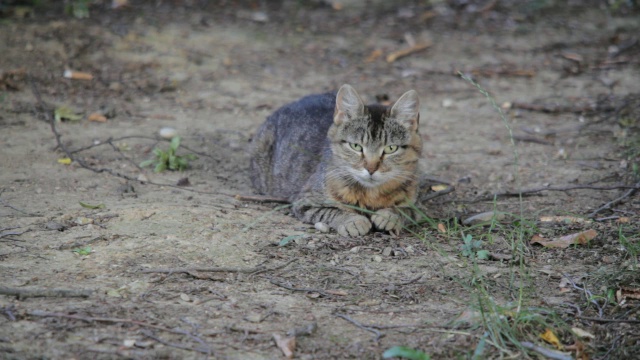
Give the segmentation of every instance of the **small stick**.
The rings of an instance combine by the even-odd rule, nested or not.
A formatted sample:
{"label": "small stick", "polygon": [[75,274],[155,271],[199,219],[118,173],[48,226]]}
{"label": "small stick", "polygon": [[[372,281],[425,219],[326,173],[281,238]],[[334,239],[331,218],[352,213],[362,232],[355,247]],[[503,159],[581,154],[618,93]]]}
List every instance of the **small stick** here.
{"label": "small stick", "polygon": [[378,341],[383,335],[379,331],[372,327],[364,325],[361,323],[355,320],[344,314],[342,314],[336,313],[338,314],[334,314],[334,315],[350,322],[357,327],[369,332],[370,332],[376,335],[375,341]]}
{"label": "small stick", "polygon": [[263,196],[257,195],[243,195],[237,194],[236,196],[235,194],[235,199],[241,201],[267,202],[280,203],[291,203],[288,199],[280,197]]}
{"label": "small stick", "polygon": [[386,60],[389,64],[401,58],[426,49],[433,45],[429,42],[422,42],[424,43],[419,43],[404,49],[399,50],[391,53],[387,55]]}
{"label": "small stick", "polygon": [[541,346],[536,345],[530,342],[523,341],[519,343],[523,347],[537,352],[548,358],[556,360],[572,360],[573,358],[571,355],[552,350]]}
{"label": "small stick", "polygon": [[20,299],[24,299],[32,297],[81,297],[86,298],[90,296],[93,290],[85,290],[63,289],[21,289],[11,288],[0,286],[0,295],[16,296],[16,298]]}
{"label": "small stick", "polygon": [[[583,185],[578,185],[558,187],[545,187],[523,190],[520,192],[505,192],[495,193],[491,195],[472,200],[466,201],[472,203],[482,201],[492,200],[496,197],[516,197],[521,194],[526,196],[546,191],[565,191],[585,189],[596,190],[607,190],[628,189],[636,191],[640,188],[640,183],[632,186],[624,185],[607,186]],[[613,203],[609,206],[616,206]]]}
{"label": "small stick", "polygon": [[608,323],[625,323],[640,324],[640,320],[632,319],[612,319],[600,318],[586,317],[578,315],[576,318],[584,320],[597,322]]}
{"label": "small stick", "polygon": [[270,271],[281,269],[285,267],[298,260],[298,258],[295,258],[283,264],[270,268],[266,268],[263,266],[259,266],[251,268],[243,268],[221,267],[202,267],[167,269],[151,269],[141,270],[142,273],[165,273],[169,274],[176,273],[189,273],[194,271],[207,272],[221,272],[244,273],[250,273]]}
{"label": "small stick", "polygon": [[275,285],[292,291],[300,291],[309,293],[310,292],[315,292],[325,297],[331,297],[331,295],[320,289],[310,288],[296,288],[286,285],[282,283],[278,283],[277,281],[271,279],[270,282]]}
{"label": "small stick", "polygon": [[605,210],[610,209],[614,206],[616,206],[627,198],[633,195],[640,187],[640,182],[639,182],[634,185],[634,186],[621,196],[613,200],[612,200],[594,211],[588,215],[589,218],[593,218],[599,213]]}
{"label": "small stick", "polygon": [[182,333],[162,326],[150,324],[145,322],[128,319],[112,318],[92,317],[88,317],[77,315],[71,315],[59,313],[53,313],[37,310],[33,311],[28,311],[26,315],[41,317],[53,317],[70,319],[83,321],[88,322],[96,322],[119,323],[126,323],[135,325],[143,327],[152,328],[173,333],[182,334]]}
{"label": "small stick", "polygon": [[166,346],[172,347],[184,350],[199,352],[204,354],[211,355],[212,353],[212,349],[208,347],[191,347],[166,341],[154,335],[149,331],[145,330],[141,330],[141,333],[145,336],[154,340]]}

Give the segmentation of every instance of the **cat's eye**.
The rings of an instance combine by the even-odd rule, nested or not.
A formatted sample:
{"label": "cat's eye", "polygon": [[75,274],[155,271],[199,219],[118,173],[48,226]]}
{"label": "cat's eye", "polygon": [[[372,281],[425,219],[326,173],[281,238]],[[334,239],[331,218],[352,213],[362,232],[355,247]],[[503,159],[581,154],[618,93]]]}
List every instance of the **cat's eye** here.
{"label": "cat's eye", "polygon": [[398,146],[396,145],[389,145],[385,147],[383,151],[386,154],[390,154],[394,153],[398,150]]}
{"label": "cat's eye", "polygon": [[356,143],[349,143],[350,147],[354,150],[360,152],[362,152],[363,149],[361,145]]}

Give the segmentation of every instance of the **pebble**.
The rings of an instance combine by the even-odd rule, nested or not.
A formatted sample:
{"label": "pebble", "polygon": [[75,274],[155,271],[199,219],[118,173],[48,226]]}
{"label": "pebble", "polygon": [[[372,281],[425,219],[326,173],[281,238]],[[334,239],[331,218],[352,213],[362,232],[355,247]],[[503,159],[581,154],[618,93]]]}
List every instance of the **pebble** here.
{"label": "pebble", "polygon": [[159,132],[160,137],[164,138],[165,139],[171,139],[176,136],[177,136],[177,131],[175,128],[169,127],[164,127],[160,129]]}
{"label": "pebble", "polygon": [[79,225],[86,225],[91,224],[93,223],[93,219],[84,217],[78,217],[75,221],[76,224]]}
{"label": "pebble", "polygon": [[392,252],[392,248],[391,247],[387,247],[383,249],[382,255],[386,257],[390,256]]}
{"label": "pebble", "polygon": [[382,257],[378,255],[374,255],[376,256],[373,256],[373,261],[378,262],[382,262]]}
{"label": "pebble", "polygon": [[314,226],[317,230],[323,233],[325,233],[329,232],[330,228],[329,227],[327,224],[320,222],[316,222]]}

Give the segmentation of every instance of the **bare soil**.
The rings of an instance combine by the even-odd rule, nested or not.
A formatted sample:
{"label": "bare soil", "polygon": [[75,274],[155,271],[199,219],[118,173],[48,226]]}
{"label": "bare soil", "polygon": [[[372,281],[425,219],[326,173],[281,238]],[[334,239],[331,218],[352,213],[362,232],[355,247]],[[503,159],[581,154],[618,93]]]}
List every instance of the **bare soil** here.
{"label": "bare soil", "polygon": [[[90,18],[74,19],[56,1],[20,12],[12,4],[2,5],[0,36],[0,293],[0,357],[7,359],[169,358],[276,359],[284,357],[273,336],[296,336],[295,359],[379,359],[386,349],[399,345],[421,350],[435,358],[542,357],[520,345],[526,342],[576,358],[640,358],[640,281],[638,275],[640,200],[637,194],[640,134],[640,15],[626,3],[574,2],[560,6],[541,1],[436,2],[320,1],[133,1],[125,8],[111,10],[109,0],[90,6]],[[438,178],[455,185],[455,191],[419,204],[427,217],[398,236],[376,233],[357,239],[322,233],[290,216],[285,205],[236,200],[235,195],[251,195],[247,149],[252,134],[271,111],[304,95],[337,89],[343,82],[353,85],[368,102],[396,98],[409,89],[417,89],[422,103],[420,130],[426,140],[423,163],[426,179]],[[185,172],[155,172],[137,165],[153,156],[154,147],[169,148],[157,132],[169,125],[183,138],[179,154],[195,153],[198,157]],[[535,235],[550,239],[594,229],[598,235],[586,244],[552,249],[531,243]],[[467,235],[484,242],[473,250],[489,250],[488,261],[466,256],[463,239]],[[431,46],[390,63],[385,56],[414,42]],[[462,220],[487,211],[497,211],[489,225],[461,225]],[[76,110],[81,120],[51,121],[62,105]],[[93,80],[64,79],[65,69],[90,73]],[[559,337],[561,350],[539,336],[548,328]],[[489,98],[457,72],[465,74],[491,94]],[[93,112],[104,114],[107,122],[88,121]],[[79,203],[105,206],[91,210]],[[59,293],[51,289],[64,289],[82,293]],[[433,193],[427,180],[423,195]],[[71,154],[72,164],[58,162]]]}

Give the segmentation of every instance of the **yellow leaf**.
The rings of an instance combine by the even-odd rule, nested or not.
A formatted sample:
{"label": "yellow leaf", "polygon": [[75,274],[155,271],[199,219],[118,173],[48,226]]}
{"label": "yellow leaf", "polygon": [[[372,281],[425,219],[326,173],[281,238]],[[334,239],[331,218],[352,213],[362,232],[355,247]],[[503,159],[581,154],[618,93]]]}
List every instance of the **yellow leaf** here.
{"label": "yellow leaf", "polygon": [[442,184],[438,184],[440,185],[435,185],[431,186],[431,189],[434,191],[442,191],[447,189],[448,187],[449,186]]}
{"label": "yellow leaf", "polygon": [[58,163],[65,165],[69,165],[73,162],[72,161],[70,158],[67,157],[63,158],[57,159]]}
{"label": "yellow leaf", "polygon": [[540,336],[542,339],[556,347],[558,350],[562,349],[562,345],[557,337],[553,332],[551,329],[546,329],[545,333],[541,334]]}

